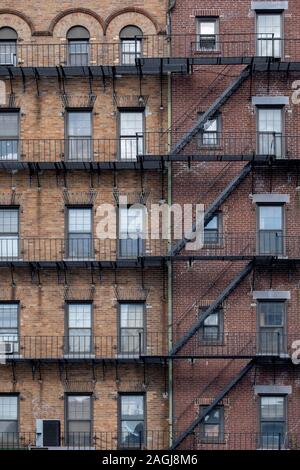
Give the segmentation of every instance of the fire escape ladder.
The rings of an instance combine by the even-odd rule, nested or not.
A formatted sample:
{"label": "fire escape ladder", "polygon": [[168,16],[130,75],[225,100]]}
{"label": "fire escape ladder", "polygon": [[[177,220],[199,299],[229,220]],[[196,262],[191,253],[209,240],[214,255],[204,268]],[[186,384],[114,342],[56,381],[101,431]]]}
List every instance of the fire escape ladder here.
{"label": "fire escape ladder", "polygon": [[173,154],[177,154],[181,152],[185,147],[204,127],[206,121],[213,117],[218,110],[232,95],[243,83],[246,79],[247,80],[251,73],[251,67],[247,66],[234,80],[226,89],[208,109],[200,118],[194,125],[173,148],[172,151]]}
{"label": "fire escape ladder", "polygon": [[197,332],[203,323],[206,318],[219,308],[219,307],[230,294],[242,281],[252,270],[254,265],[254,261],[250,261],[237,275],[231,282],[217,298],[199,317],[197,321],[190,329],[174,346],[171,352],[171,356],[175,356],[182,348]]}
{"label": "fire escape ladder", "polygon": [[[251,172],[252,168],[252,162],[248,162],[242,169],[239,173],[225,188],[208,208],[205,212],[204,217],[204,226],[212,219],[215,213],[229,196],[246,177]],[[186,245],[190,240],[186,238],[183,238],[172,248],[171,255],[172,256],[179,254],[180,252]],[[195,222],[193,225],[193,232],[194,234],[197,228]]]}
{"label": "fire escape ladder", "polygon": [[255,359],[251,359],[227,385],[223,388],[210,405],[207,406],[204,410],[200,412],[198,416],[186,430],[180,434],[178,438],[173,442],[171,449],[175,449],[183,442],[186,437],[188,437],[212,410],[235,386],[249,371],[253,367],[255,363]]}

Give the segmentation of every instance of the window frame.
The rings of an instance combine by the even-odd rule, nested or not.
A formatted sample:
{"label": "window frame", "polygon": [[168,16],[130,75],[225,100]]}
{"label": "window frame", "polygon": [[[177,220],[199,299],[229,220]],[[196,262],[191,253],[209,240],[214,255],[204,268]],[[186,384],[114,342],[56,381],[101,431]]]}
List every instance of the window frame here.
{"label": "window frame", "polygon": [[[8,46],[13,51],[8,53],[12,55],[14,56],[14,57],[11,63],[4,63],[0,61],[0,65],[8,65],[17,66],[18,58],[18,35],[17,31],[13,28],[9,26],[1,26],[0,31],[4,29],[8,29],[14,32],[16,36],[14,39],[10,38],[4,39],[6,38],[0,38],[0,58],[2,54],[1,49],[1,45],[5,45],[6,47]],[[4,55],[8,54],[5,52],[4,51]]]}
{"label": "window frame", "polygon": [[[89,107],[82,107],[74,108],[68,107],[65,111],[65,124],[64,128],[65,136],[65,156],[67,161],[76,162],[89,162],[93,160],[94,145],[93,144],[94,132],[94,128],[93,109]],[[70,124],[69,119],[72,114],[81,114],[89,114],[90,120],[90,136],[84,135],[77,136],[70,135]],[[81,150],[82,155],[79,159],[78,155],[72,158],[72,154],[73,152],[72,147],[72,143],[76,140],[80,142],[82,147],[85,142],[89,145],[89,150],[87,158],[84,158],[84,150],[85,149]]]}
{"label": "window frame", "polygon": [[[204,245],[208,247],[214,246],[221,245],[222,241],[222,221],[223,223],[222,217],[222,213],[220,212],[216,212],[210,222],[216,217],[217,219],[217,229],[208,229],[204,225]],[[217,240],[215,241],[209,241],[205,239],[205,234],[212,233],[210,232],[214,232],[217,230]]]}
{"label": "window frame", "polygon": [[[120,65],[129,66],[135,66],[136,59],[141,59],[143,56],[143,42],[144,38],[143,31],[138,26],[134,25],[126,25],[121,29],[119,33],[120,51],[119,50],[120,58]],[[122,32],[127,28],[129,28],[132,27],[139,29],[141,33],[140,36],[135,36],[131,38],[121,37]],[[135,52],[124,52],[123,47],[126,41],[128,45],[129,43],[135,44]],[[131,60],[132,56],[134,58],[134,62],[132,64]],[[129,58],[129,61],[124,60],[124,58]],[[138,51],[138,43],[139,45],[140,51]]]}
{"label": "window frame", "polygon": [[[20,159],[20,140],[21,128],[20,109],[18,108],[0,108],[0,116],[2,115],[6,115],[13,114],[17,116],[17,135],[12,135],[5,138],[0,137],[0,162],[3,161],[19,161]],[[2,146],[1,142],[9,142],[16,143],[16,148],[17,146],[16,152],[11,152],[12,155],[16,154],[16,158],[9,159],[7,158],[3,158],[1,154],[2,154],[1,147]]]}
{"label": "window frame", "polygon": [[[84,355],[89,355],[93,354],[94,350],[94,311],[94,305],[92,301],[83,301],[69,300],[65,302],[65,337],[66,345],[65,343],[66,351],[67,355],[77,356]],[[81,352],[74,351],[74,352],[70,350],[70,338],[69,329],[70,331],[69,322],[70,319],[69,314],[69,305],[90,305],[90,321],[91,325],[90,330],[90,350]],[[83,327],[79,329],[84,329]]]}
{"label": "window frame", "polygon": [[[93,233],[94,235],[94,212],[92,204],[66,204],[65,207],[65,252],[67,259],[72,259],[74,260],[83,259],[85,260],[94,258],[95,253],[94,242]],[[70,243],[69,234],[72,233],[77,233],[75,232],[69,232],[69,209],[85,209],[90,210],[91,216],[90,248],[89,255],[84,257],[74,256],[70,256]],[[83,237],[81,240],[85,240]],[[81,232],[84,233],[89,233],[87,232]]]}
{"label": "window frame", "polygon": [[[118,151],[118,160],[122,162],[127,162],[125,161],[134,162],[138,161],[138,156],[140,155],[139,150],[139,143],[141,138],[142,154],[145,152],[145,142],[146,124],[145,107],[134,107],[122,108],[118,108],[117,127]],[[140,137],[139,132],[131,135],[127,134],[122,135],[122,115],[127,114],[131,114],[140,113],[142,116],[142,134]],[[133,138],[137,139],[136,157],[126,158],[122,157],[122,143],[123,139],[133,139]],[[136,134],[138,134],[137,138]]]}
{"label": "window frame", "polygon": [[[200,148],[214,149],[217,148],[221,147],[222,135],[222,114],[218,111],[212,118],[206,121],[207,122],[212,121],[216,121],[216,131],[208,131],[204,129],[203,130],[199,132],[198,139],[198,144]],[[216,134],[216,142],[214,143],[205,143],[204,140],[204,136],[206,135],[209,137],[210,134]],[[200,119],[201,115],[205,114],[203,112],[197,114]]]}
{"label": "window frame", "polygon": [[[17,324],[16,331],[17,329],[17,334],[6,334],[2,335],[7,337],[13,336],[17,336],[17,341],[12,343],[14,344],[14,345],[12,354],[19,353],[20,339],[20,301],[16,300],[17,301],[9,300],[1,300],[0,303],[0,309],[2,305],[13,305],[17,307]],[[2,329],[0,325],[0,340],[2,334],[1,331]],[[3,341],[6,342],[13,342],[11,341]],[[6,328],[6,329],[10,329],[9,328]],[[13,329],[14,328],[10,328],[11,329]]]}
{"label": "window frame", "polygon": [[[282,330],[282,335],[283,339],[281,344],[280,353],[281,354],[287,353],[287,343],[286,339],[287,325],[287,307],[288,307],[286,299],[257,299],[257,325],[258,339],[257,337],[258,345],[258,350],[261,354],[261,349],[262,345],[261,344],[262,341],[261,336],[261,329],[268,329],[273,330],[281,328]],[[278,303],[283,304],[283,323],[282,327],[278,326],[261,326],[261,314],[262,316],[261,305],[265,303]]]}
{"label": "window frame", "polygon": [[[284,136],[285,134],[285,105],[257,105],[256,108],[256,152],[258,155],[262,155],[260,148],[261,147],[260,140],[260,135],[267,134],[272,134],[272,133],[264,132],[260,131],[260,110],[277,110],[281,111],[281,133],[273,132],[275,135],[275,140],[278,135],[281,140],[281,146],[280,150],[281,150],[280,154],[277,157],[276,152],[272,155],[276,158],[284,158],[286,153]],[[276,139],[275,142],[276,145]]]}
{"label": "window frame", "polygon": [[[205,325],[204,321],[199,329],[198,338],[198,342],[200,346],[219,346],[223,344],[224,344],[224,311],[222,307],[221,307],[215,311],[214,314],[217,313],[218,315],[218,324],[216,328],[218,328],[218,339],[211,339],[205,338],[205,329],[206,327],[210,327],[209,325]],[[200,307],[198,311],[198,316],[199,316],[209,307]]]}
{"label": "window frame", "polygon": [[[81,447],[90,447],[92,444],[92,440],[94,425],[94,414],[93,397],[93,393],[83,392],[66,392],[64,398],[64,406],[65,412],[64,410],[65,428],[65,441],[68,446],[79,447],[76,445],[70,444],[69,427],[69,422],[72,421],[74,422],[89,421],[90,425],[90,435],[89,444],[80,446]],[[76,397],[80,396],[89,397],[90,401],[90,420],[75,420],[69,419],[69,405],[68,398],[71,396]]]}
{"label": "window frame", "polygon": [[[208,415],[214,411],[214,410],[218,409],[220,414],[220,418],[219,423],[215,423],[219,426],[219,435],[215,437],[216,436],[205,436],[205,428],[206,424],[212,424],[210,423],[205,423],[205,418],[201,421],[200,426],[200,442],[207,443],[216,444],[220,444],[224,442],[225,440],[225,414],[224,405],[216,405],[218,406],[214,407]],[[207,405],[200,405],[199,408],[199,413],[203,410],[209,406]]]}
{"label": "window frame", "polygon": [[[2,396],[3,397],[16,397],[17,405],[17,420],[6,420],[0,419],[0,422],[4,421],[8,422],[6,421],[16,422],[16,437],[13,438],[13,442],[14,444],[18,444],[19,440],[20,418],[20,394],[17,392],[11,392],[13,393],[7,392],[0,392],[0,400]],[[3,443],[5,447],[7,445],[3,442],[3,438],[1,438],[1,430],[0,433],[0,449]],[[8,445],[10,444],[9,441],[9,435],[7,436],[8,440]]]}
{"label": "window frame", "polygon": [[[213,53],[219,52],[220,48],[220,17],[218,16],[197,16],[196,19],[196,37],[195,52],[202,53],[208,53],[215,52]],[[215,40],[215,47],[213,48],[202,49],[200,39],[201,41],[201,36],[214,36],[212,35],[202,35],[200,31],[201,31],[201,24],[203,23],[214,23],[215,25],[215,34],[214,32]]]}
{"label": "window frame", "polygon": [[[282,394],[260,394],[259,397],[259,408],[258,412],[259,416],[259,437],[260,435],[259,444],[260,449],[264,449],[263,443],[263,439],[262,424],[265,423],[272,423],[276,422],[283,423],[284,429],[284,435],[285,433],[288,428],[287,417],[288,419],[287,404],[288,406],[287,400],[287,396]],[[279,419],[276,420],[274,417],[271,421],[271,419],[263,419],[262,416],[262,398],[279,398],[277,397],[283,398],[284,402],[283,405],[283,409],[284,415],[283,420]],[[284,447],[284,440],[283,438],[280,444],[280,448]],[[274,449],[273,448],[272,446],[270,450]]]}
{"label": "window frame", "polygon": [[[147,330],[146,323],[147,325],[146,314],[146,305],[145,301],[129,301],[123,300],[118,302],[118,354],[126,356],[135,356],[139,355],[140,351],[138,353],[132,352],[122,351],[122,331],[123,327],[121,327],[121,315],[122,305],[141,305],[143,309],[142,312],[142,324],[143,322],[142,331],[142,341],[141,354],[144,354],[146,350],[147,340]],[[141,329],[139,328],[124,328],[127,329]]]}
{"label": "window frame", "polygon": [[[0,213],[3,209],[4,211],[13,210],[17,211],[18,223],[18,231],[17,233],[13,232],[1,232],[0,230],[0,260],[3,259],[7,258],[12,259],[18,259],[20,256],[20,206],[18,205],[0,205]],[[2,256],[1,239],[6,236],[6,237],[10,237],[13,242],[14,240],[12,237],[16,237],[17,245],[17,253],[15,254],[12,249],[13,254],[11,255],[13,256],[7,256],[9,255]],[[5,239],[9,241],[9,238]],[[12,246],[13,248],[13,243]]]}
{"label": "window frame", "polygon": [[[120,239],[121,220],[120,219],[121,215],[121,211],[126,209],[125,206],[120,206],[119,204],[117,214],[117,244],[118,248],[117,252],[120,259],[132,258],[134,259],[145,254],[146,242],[145,238],[141,238],[137,237],[136,239],[134,238]],[[122,242],[128,241],[132,240],[132,249],[122,255]],[[145,214],[143,214],[143,236],[146,226]],[[135,204],[128,204],[127,207],[127,214],[129,210]],[[137,242],[137,246],[136,252],[133,242]],[[143,210],[146,211],[147,210],[146,206],[143,206]],[[142,204],[141,209],[142,211]],[[128,221],[128,216],[127,219]]]}
{"label": "window frame", "polygon": [[[147,397],[145,392],[119,392],[118,395],[118,449],[142,449],[146,447],[147,439]],[[126,446],[122,444],[122,422],[126,420],[122,418],[122,396],[137,396],[143,398],[143,420],[141,420],[143,423],[143,441],[140,446]],[[130,419],[126,421],[131,421]]]}
{"label": "window frame", "polygon": [[[284,256],[286,251],[285,243],[286,223],[286,213],[285,215],[286,209],[284,203],[257,203],[256,206],[256,251],[259,256],[272,255],[276,254],[278,256]],[[264,253],[266,252],[261,253],[260,244],[261,239],[260,234],[265,231],[266,232],[279,232],[279,230],[264,230],[260,229],[260,207],[281,207],[282,213],[282,228],[281,233],[282,241],[282,251],[277,253]]]}
{"label": "window frame", "polygon": [[273,57],[273,56],[265,56],[259,55],[259,48],[258,35],[261,34],[269,34],[267,33],[259,33],[258,30],[258,25],[259,17],[262,16],[272,16],[276,15],[280,16],[280,25],[281,33],[280,42],[280,54],[278,57],[274,56],[274,58],[277,58],[282,59],[284,56],[285,43],[284,38],[285,40],[284,23],[284,10],[275,10],[277,9],[271,10],[266,10],[260,9],[262,10],[256,10],[255,13],[255,37],[256,35],[255,47],[256,55],[259,57]]}

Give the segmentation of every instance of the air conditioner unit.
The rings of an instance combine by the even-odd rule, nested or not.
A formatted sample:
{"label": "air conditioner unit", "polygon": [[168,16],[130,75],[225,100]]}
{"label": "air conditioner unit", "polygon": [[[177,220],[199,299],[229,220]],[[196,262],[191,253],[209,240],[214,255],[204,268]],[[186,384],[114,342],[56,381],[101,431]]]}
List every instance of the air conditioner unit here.
{"label": "air conditioner unit", "polygon": [[4,353],[7,354],[13,354],[14,350],[14,343],[10,342],[4,342]]}
{"label": "air conditioner unit", "polygon": [[14,53],[0,53],[0,65],[15,65],[16,63],[16,54]]}
{"label": "air conditioner unit", "polygon": [[40,419],[36,419],[36,447],[60,447],[61,443],[61,439],[60,420],[52,419],[48,420]]}

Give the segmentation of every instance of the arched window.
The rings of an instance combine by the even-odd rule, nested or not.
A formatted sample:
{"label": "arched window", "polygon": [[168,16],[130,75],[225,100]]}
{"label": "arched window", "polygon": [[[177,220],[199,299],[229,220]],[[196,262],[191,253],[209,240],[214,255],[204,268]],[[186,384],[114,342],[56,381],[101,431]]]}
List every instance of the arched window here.
{"label": "arched window", "polygon": [[67,34],[68,46],[68,65],[77,66],[84,66],[89,64],[89,56],[90,46],[89,42],[90,40],[90,36],[89,31],[85,28],[81,26],[75,26],[68,30]]}
{"label": "arched window", "polygon": [[135,65],[136,58],[140,58],[142,53],[142,44],[143,34],[140,28],[136,26],[126,26],[120,31],[121,51],[121,60],[122,64],[127,65]]}
{"label": "arched window", "polygon": [[9,27],[2,27],[0,30],[0,65],[16,65],[17,61],[16,59],[17,55],[17,41],[18,37],[16,31]]}

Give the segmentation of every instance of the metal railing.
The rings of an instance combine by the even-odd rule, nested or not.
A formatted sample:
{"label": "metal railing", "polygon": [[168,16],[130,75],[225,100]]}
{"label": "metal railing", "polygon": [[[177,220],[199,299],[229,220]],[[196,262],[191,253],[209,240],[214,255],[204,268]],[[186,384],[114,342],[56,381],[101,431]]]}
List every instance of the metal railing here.
{"label": "metal railing", "polygon": [[255,34],[244,32],[246,33],[226,33],[211,35],[203,35],[192,33],[187,34],[159,35],[149,35],[135,38],[132,45],[139,43],[139,47],[133,47],[129,50],[125,50],[119,40],[114,42],[92,42],[85,44],[84,52],[80,47],[74,49],[74,44],[63,43],[41,44],[1,43],[0,48],[0,65],[30,67],[46,67],[67,66],[74,67],[110,65],[122,65],[126,66],[135,65],[137,59],[152,58],[223,57],[233,58],[256,57],[270,57],[296,61],[300,59],[299,44],[299,38],[294,39],[290,37],[280,38],[272,34],[264,33]]}
{"label": "metal railing", "polygon": [[61,238],[18,238],[16,235],[11,237],[0,237],[0,261],[40,262],[77,261],[104,261],[111,262],[119,260],[134,260],[143,257],[164,257],[167,253],[167,241],[159,239],[150,239],[130,238],[121,241],[126,242],[126,246],[123,245],[121,251],[119,251],[119,240],[110,239],[82,238],[79,237],[67,239]]}
{"label": "metal railing", "polygon": [[147,132],[133,136],[124,137],[113,139],[92,139],[88,138],[64,139],[0,139],[0,162],[34,162],[57,163],[61,162],[78,163],[97,162],[101,163],[118,162],[137,162],[142,157],[153,156],[151,157],[170,156],[175,160],[180,160],[184,156],[197,156],[209,159],[219,159],[225,157],[234,157],[238,159],[248,159],[270,157],[277,159],[300,159],[300,135],[285,135],[274,132],[241,133],[209,132],[199,133],[177,156],[173,151],[173,146],[183,137],[184,133],[166,131],[164,132]]}
{"label": "metal railing", "polygon": [[[214,334],[209,334],[201,327],[198,332],[194,335],[182,349],[178,355],[184,357],[215,358],[234,358],[273,357],[290,358],[295,350],[292,346],[294,342],[300,339],[300,333],[291,335],[285,333],[277,328],[270,328],[270,331],[247,332],[217,332]],[[180,336],[176,331],[176,336],[179,340]]]}
{"label": "metal railing", "polygon": [[[85,432],[66,433],[60,437],[59,442],[53,442],[49,445],[44,444],[45,447],[54,448],[61,447],[67,450],[118,450],[116,449],[128,450],[132,449],[136,450],[140,449],[155,450],[160,450],[167,449],[169,444],[169,435],[167,431],[159,430],[148,430],[144,432],[135,432],[134,429],[131,433],[127,432],[105,432],[107,431],[93,433]],[[37,441],[37,436],[35,432],[2,432],[0,435],[0,450],[13,450],[18,449],[29,450],[36,447]]]}
{"label": "metal railing", "polygon": [[24,360],[37,359],[51,360],[62,359],[111,359],[122,360],[156,356],[167,356],[167,333],[146,331],[145,333],[139,332],[138,334],[113,336],[76,335],[64,336],[34,336],[0,335],[0,354],[2,361],[13,359],[20,359]]}

